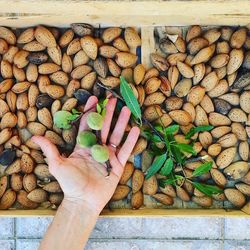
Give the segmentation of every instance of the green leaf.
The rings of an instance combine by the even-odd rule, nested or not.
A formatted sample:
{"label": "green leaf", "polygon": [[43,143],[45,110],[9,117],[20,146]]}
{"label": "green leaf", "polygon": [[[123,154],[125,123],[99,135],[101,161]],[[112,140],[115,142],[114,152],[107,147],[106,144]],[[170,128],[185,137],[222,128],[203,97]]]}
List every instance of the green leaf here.
{"label": "green leaf", "polygon": [[173,165],[173,160],[170,158],[166,160],[163,166],[160,171],[160,174],[167,176],[170,174],[173,168],[174,164]]}
{"label": "green leaf", "polygon": [[108,98],[104,99],[104,100],[102,104],[103,104],[103,107],[107,107],[106,106],[108,102]]}
{"label": "green leaf", "polygon": [[106,114],[106,109],[104,108],[101,113],[101,114],[104,118]]}
{"label": "green leaf", "polygon": [[120,92],[127,106],[130,110],[131,112],[138,121],[139,119],[140,124],[142,123],[141,118],[141,111],[140,106],[132,90],[127,82],[123,76],[121,76],[120,79]]}
{"label": "green leaf", "polygon": [[173,146],[178,148],[181,150],[179,151],[190,153],[194,155],[198,154],[197,153],[193,148],[191,145],[186,144],[182,143],[177,143],[179,144],[173,144]]}
{"label": "green leaf", "polygon": [[170,126],[165,129],[165,133],[168,134],[172,134],[179,130],[179,125],[174,125]]}
{"label": "green leaf", "polygon": [[148,179],[160,170],[160,169],[166,160],[166,154],[162,154],[164,155],[156,156],[152,164],[148,170],[146,175],[145,178],[146,179]]}
{"label": "green leaf", "polygon": [[213,163],[214,162],[209,161],[211,162],[207,162],[201,165],[197,168],[195,170],[194,169],[193,176],[196,177],[209,172],[212,167]]}
{"label": "green leaf", "polygon": [[98,102],[96,105],[96,109],[99,114],[102,112],[102,109],[100,104]]}
{"label": "green leaf", "polygon": [[185,136],[185,139],[190,139],[195,133],[200,132],[209,131],[213,129],[214,127],[210,125],[203,125],[205,126],[192,127],[189,131]]}
{"label": "green leaf", "polygon": [[159,126],[154,126],[154,127],[158,132],[163,133],[164,132],[163,127],[158,125]]}
{"label": "green leaf", "polygon": [[184,178],[184,177],[179,175],[175,175],[174,177],[169,176],[169,179],[161,179],[159,180],[159,184],[163,189],[165,186],[166,185],[176,185],[176,181],[177,181]]}
{"label": "green leaf", "polygon": [[67,118],[68,121],[72,121],[76,120],[79,116],[79,114],[73,114]]}
{"label": "green leaf", "polygon": [[72,110],[72,114],[81,114],[81,112],[77,111],[74,107]]}
{"label": "green leaf", "polygon": [[212,196],[214,194],[222,193],[223,191],[223,190],[216,186],[204,184],[196,182],[193,182],[194,187],[198,189],[201,192],[207,195],[208,196]]}

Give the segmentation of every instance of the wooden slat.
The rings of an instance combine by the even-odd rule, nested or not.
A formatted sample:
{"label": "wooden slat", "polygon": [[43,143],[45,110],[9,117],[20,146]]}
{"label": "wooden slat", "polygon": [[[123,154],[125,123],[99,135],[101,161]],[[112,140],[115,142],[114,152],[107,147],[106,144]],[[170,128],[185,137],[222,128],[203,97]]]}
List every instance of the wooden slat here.
{"label": "wooden slat", "polygon": [[197,1],[134,1],[91,1],[45,0],[37,2],[37,0],[21,0],[17,1],[11,0],[0,0],[0,19],[1,25],[13,26],[17,27],[35,25],[41,23],[49,25],[64,26],[74,22],[88,22],[94,24],[102,24],[119,26],[120,25],[146,26],[151,25],[188,25],[192,24],[215,25],[246,25],[250,19],[250,5],[248,0],[235,0],[213,1],[209,0]]}
{"label": "wooden slat", "polygon": [[[244,213],[239,210],[233,210],[227,211],[224,209],[141,209],[137,210],[125,209],[115,209],[111,211],[109,210],[104,210],[100,216],[101,217],[159,217],[186,217],[190,216],[197,217],[206,217],[210,216],[215,217],[248,217],[250,216]],[[0,211],[0,217],[22,217],[43,216],[54,216],[56,212],[55,210],[41,210],[6,210]]]}

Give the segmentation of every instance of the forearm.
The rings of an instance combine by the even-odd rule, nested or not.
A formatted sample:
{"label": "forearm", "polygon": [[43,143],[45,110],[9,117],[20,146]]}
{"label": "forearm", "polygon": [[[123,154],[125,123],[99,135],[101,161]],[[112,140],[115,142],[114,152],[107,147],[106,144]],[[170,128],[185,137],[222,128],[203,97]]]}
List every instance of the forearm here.
{"label": "forearm", "polygon": [[40,250],[65,250],[71,249],[74,250],[83,249],[96,223],[99,214],[83,205],[67,201],[63,201],[56,214],[53,221],[49,227],[45,236],[40,246]]}

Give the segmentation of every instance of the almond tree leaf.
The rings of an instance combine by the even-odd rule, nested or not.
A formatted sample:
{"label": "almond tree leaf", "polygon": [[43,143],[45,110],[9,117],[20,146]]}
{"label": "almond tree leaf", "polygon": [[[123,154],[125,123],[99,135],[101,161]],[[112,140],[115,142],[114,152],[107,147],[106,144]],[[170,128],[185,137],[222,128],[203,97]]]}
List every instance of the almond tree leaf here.
{"label": "almond tree leaf", "polygon": [[142,115],[141,112],[140,106],[131,88],[123,76],[121,76],[120,79],[120,92],[127,106],[130,110],[131,112],[137,120],[139,120],[140,125],[142,123],[141,118]]}
{"label": "almond tree leaf", "polygon": [[172,134],[179,130],[179,125],[174,125],[170,126],[165,129],[165,133],[168,134]]}
{"label": "almond tree leaf", "polygon": [[100,104],[98,102],[96,105],[96,109],[99,114],[102,112],[102,109]]}
{"label": "almond tree leaf", "polygon": [[161,155],[157,156],[156,156],[152,164],[148,170],[146,175],[145,178],[146,179],[148,179],[159,171],[162,166],[166,160],[166,154]]}
{"label": "almond tree leaf", "polygon": [[193,175],[195,177],[196,177],[209,172],[211,170],[213,163],[214,162],[209,161],[211,162],[205,162],[205,163],[200,165],[199,167],[194,170]]}
{"label": "almond tree leaf", "polygon": [[215,126],[207,125],[203,125],[205,126],[192,127],[189,131],[185,136],[185,139],[190,139],[195,133],[200,132],[209,131],[213,129],[214,127]]}
{"label": "almond tree leaf", "polygon": [[187,144],[181,143],[176,143],[178,144],[173,144],[173,146],[178,148],[183,152],[192,153],[190,154],[196,155],[197,153],[193,148],[192,146]]}
{"label": "almond tree leaf", "polygon": [[174,175],[176,176],[171,177],[171,175],[167,178],[169,179],[161,179],[159,180],[159,184],[163,189],[165,186],[166,185],[176,185],[176,181],[183,179],[185,177],[178,175]]}
{"label": "almond tree leaf", "polygon": [[168,176],[171,172],[173,168],[174,164],[173,165],[173,160],[170,158],[166,160],[163,166],[160,171],[160,174],[166,176]]}
{"label": "almond tree leaf", "polygon": [[81,112],[77,111],[74,107],[72,110],[72,114],[81,114]]}
{"label": "almond tree leaf", "polygon": [[194,187],[198,189],[201,192],[207,195],[208,196],[212,196],[214,194],[222,193],[223,191],[223,190],[216,186],[205,184],[200,183],[196,182],[193,182]]}
{"label": "almond tree leaf", "polygon": [[68,121],[72,121],[76,120],[79,116],[79,114],[73,114],[67,118]]}

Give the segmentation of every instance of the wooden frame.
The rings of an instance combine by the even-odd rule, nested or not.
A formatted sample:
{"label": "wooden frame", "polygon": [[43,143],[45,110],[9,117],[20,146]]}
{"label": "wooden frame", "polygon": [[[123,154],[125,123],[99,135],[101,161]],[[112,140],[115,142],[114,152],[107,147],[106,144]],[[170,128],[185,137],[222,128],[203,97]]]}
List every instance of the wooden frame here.
{"label": "wooden frame", "polygon": [[[25,27],[40,24],[65,27],[72,23],[81,22],[90,23],[94,25],[109,26],[134,26],[141,27],[142,47],[142,63],[147,66],[150,66],[149,53],[154,46],[154,40],[153,38],[154,30],[153,26],[189,25],[193,24],[208,25],[247,25],[250,21],[250,2],[247,0],[230,0],[218,1],[214,0],[188,1],[150,1],[144,0],[132,1],[90,1],[44,0],[40,1],[34,0],[0,0],[0,22],[2,26],[19,27]],[[100,216],[113,217],[140,216],[151,217],[158,216],[162,217],[171,216],[205,216],[228,217],[243,217],[248,215],[238,210],[212,209],[150,209],[145,208],[138,210],[124,209],[104,210]],[[0,216],[54,216],[55,210],[38,209],[36,210],[12,210],[0,211]]]}

